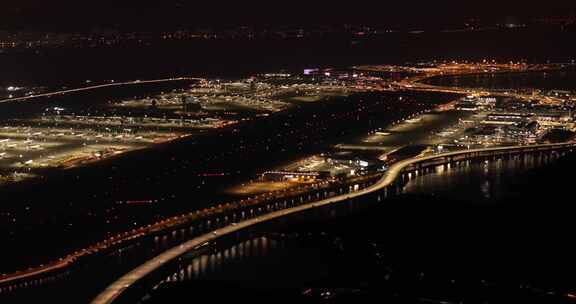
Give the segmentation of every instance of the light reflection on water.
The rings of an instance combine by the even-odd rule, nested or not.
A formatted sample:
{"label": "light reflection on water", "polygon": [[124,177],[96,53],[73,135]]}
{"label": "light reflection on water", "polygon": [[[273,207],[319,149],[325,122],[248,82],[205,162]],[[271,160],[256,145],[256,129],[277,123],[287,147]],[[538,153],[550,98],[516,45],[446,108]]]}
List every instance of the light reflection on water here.
{"label": "light reflection on water", "polygon": [[465,162],[458,165],[446,166],[437,166],[435,169],[435,174],[429,174],[411,179],[404,188],[404,193],[409,194],[415,194],[438,195],[456,199],[469,198],[500,199],[515,193],[508,193],[507,185],[518,177],[532,169],[538,168],[544,166],[552,161],[548,156],[538,156],[528,155],[522,157],[506,160],[501,159],[483,162]]}
{"label": "light reflection on water", "polygon": [[[406,207],[405,212],[393,206],[405,205],[410,199],[410,195],[434,195],[438,198],[466,198],[463,202],[508,202],[500,199],[516,195],[506,185],[533,169],[550,164],[555,161],[543,156],[525,156],[509,160],[497,160],[485,162],[465,162],[458,165],[436,167],[434,173],[412,178],[404,188],[405,198],[399,197],[396,204],[379,203],[384,209],[374,209],[371,216],[357,218],[351,221],[344,217],[333,229],[318,223],[319,228],[334,234],[330,238],[353,232],[366,244],[373,241],[382,246],[383,260],[395,269],[397,262],[409,265],[422,265],[414,270],[432,277],[437,273],[429,265],[442,265],[441,273],[457,276],[462,267],[455,258],[459,256],[475,257],[480,254],[489,264],[480,264],[477,269],[467,263],[463,279],[481,281],[503,275],[497,271],[517,273],[508,263],[516,260],[520,251],[526,256],[527,249],[535,250],[530,236],[533,230],[524,231],[526,240],[514,232],[526,222],[515,222],[511,227],[506,214],[498,216],[493,213],[496,209],[473,209],[471,213],[482,212],[476,217],[464,218],[456,222],[451,218],[455,214],[448,214],[445,208],[430,214],[431,206]],[[277,287],[293,282],[301,283],[304,278],[325,279],[334,275],[321,267],[341,251],[349,260],[355,247],[348,246],[345,251],[341,247],[317,240],[307,244],[302,242],[303,234],[294,239],[279,237],[265,234],[228,245],[182,263],[173,274],[167,277],[162,284],[163,288],[174,286],[184,291],[192,285],[177,285],[193,282],[210,282],[217,290],[219,283],[233,281],[239,284],[269,284]],[[546,272],[537,272],[548,269],[548,259],[543,259],[542,265],[533,263],[535,273],[525,274],[540,278],[549,276]],[[362,277],[374,265],[355,275]],[[515,244],[509,245],[509,236],[515,237]],[[468,237],[464,240],[460,236],[465,230]],[[341,262],[327,266],[340,268]],[[440,282],[432,278],[430,287]],[[514,246],[520,246],[517,252],[512,250]],[[413,256],[405,252],[419,252]],[[413,231],[405,229],[414,225]],[[489,219],[490,225],[482,226]],[[442,200],[433,200],[436,205]],[[397,227],[402,227],[402,231],[398,231]],[[407,244],[416,244],[414,248]],[[357,257],[352,263],[358,263]]]}
{"label": "light reflection on water", "polygon": [[[422,175],[413,178],[405,185],[403,193],[408,194],[432,194],[443,197],[466,197],[471,199],[478,198],[488,199],[506,197],[508,194],[505,185],[516,177],[532,169],[546,165],[552,161],[547,156],[533,156],[529,155],[508,160],[498,160],[483,162],[465,162],[458,165],[446,166],[437,166],[433,174]],[[272,239],[266,236],[262,236],[252,239],[243,241],[220,251],[204,254],[191,260],[189,266],[183,266],[179,272],[167,278],[167,282],[171,282],[198,279],[206,279],[223,270],[229,265],[242,262],[255,257],[266,257],[287,246],[287,241],[279,239]]]}
{"label": "light reflection on water", "polygon": [[465,87],[499,89],[530,89],[535,88],[544,89],[571,90],[576,89],[576,72],[573,69],[564,71],[539,72],[517,73],[486,74],[457,76],[449,76],[439,77],[426,81],[432,84],[444,86],[458,86]]}

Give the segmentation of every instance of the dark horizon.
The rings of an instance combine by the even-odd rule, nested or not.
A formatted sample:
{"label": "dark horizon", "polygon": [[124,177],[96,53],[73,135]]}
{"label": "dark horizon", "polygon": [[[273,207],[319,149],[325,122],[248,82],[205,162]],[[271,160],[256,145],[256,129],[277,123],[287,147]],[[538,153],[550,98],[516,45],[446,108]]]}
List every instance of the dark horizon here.
{"label": "dark horizon", "polygon": [[221,27],[247,25],[252,26],[302,26],[323,25],[366,24],[404,28],[422,27],[422,28],[458,25],[471,20],[488,23],[512,21],[526,22],[543,17],[566,16],[574,16],[575,12],[573,5],[558,1],[549,4],[544,8],[531,4],[496,3],[482,2],[464,4],[452,1],[431,4],[397,3],[374,4],[366,1],[349,4],[318,2],[312,4],[301,1],[286,3],[245,2],[239,3],[188,3],[181,1],[166,1],[162,3],[148,4],[127,2],[117,3],[102,1],[95,3],[75,2],[66,0],[48,3],[29,0],[5,4],[0,16],[4,19],[2,30],[48,30],[75,31],[81,29],[104,28],[127,29],[156,29],[186,27]]}

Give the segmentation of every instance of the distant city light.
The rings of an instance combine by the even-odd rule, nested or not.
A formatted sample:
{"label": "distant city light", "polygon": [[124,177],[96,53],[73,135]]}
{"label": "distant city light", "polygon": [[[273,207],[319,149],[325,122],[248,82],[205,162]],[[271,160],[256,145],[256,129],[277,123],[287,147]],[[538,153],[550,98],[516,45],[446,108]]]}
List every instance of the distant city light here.
{"label": "distant city light", "polygon": [[303,74],[305,75],[309,75],[313,74],[313,73],[318,71],[318,69],[304,69],[304,70]]}
{"label": "distant city light", "polygon": [[21,87],[10,86],[6,88],[7,91],[12,92],[18,91],[22,89]]}

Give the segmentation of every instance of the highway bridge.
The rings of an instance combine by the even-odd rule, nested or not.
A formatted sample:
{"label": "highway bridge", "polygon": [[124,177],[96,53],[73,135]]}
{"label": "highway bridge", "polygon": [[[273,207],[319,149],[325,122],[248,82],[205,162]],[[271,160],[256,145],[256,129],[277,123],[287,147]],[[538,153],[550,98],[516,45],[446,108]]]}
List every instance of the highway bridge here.
{"label": "highway bridge", "polygon": [[116,82],[104,84],[90,86],[72,89],[63,90],[46,93],[14,98],[0,100],[0,103],[3,103],[19,101],[27,101],[43,97],[50,97],[64,95],[74,93],[94,90],[106,88],[111,87],[117,87],[133,85],[146,84],[153,84],[169,82],[188,81],[196,80],[200,81],[204,80],[203,78],[185,77],[179,77],[177,78],[156,79],[152,80],[139,80],[123,82]]}
{"label": "highway bridge", "polygon": [[[93,257],[113,254],[131,244],[138,242],[146,246],[153,243],[140,242],[143,240],[166,241],[171,245],[178,238],[195,239],[210,235],[216,238],[221,234],[230,232],[216,230],[216,234],[207,233],[217,229],[231,228],[231,223],[236,223],[232,232],[258,223],[316,207],[352,200],[358,197],[372,196],[379,201],[400,191],[404,182],[415,176],[432,172],[436,166],[450,166],[472,160],[491,160],[535,153],[554,157],[574,149],[574,143],[556,144],[483,149],[460,151],[401,161],[389,169],[382,178],[368,179],[357,184],[339,184],[316,188],[312,187],[308,193],[295,195],[293,198],[259,201],[255,204],[238,203],[221,205],[166,220],[120,234],[86,248],[70,254],[56,261],[15,273],[0,275],[0,294],[44,284],[68,274],[72,266],[89,262]],[[109,87],[163,82],[193,80],[203,80],[202,78],[180,77],[164,79],[123,82],[104,84],[4,100],[0,102],[24,101],[36,98],[54,96]],[[448,92],[465,93],[472,92],[465,89],[436,87],[415,82],[411,82],[411,89],[420,90],[444,90]]]}
{"label": "highway bridge", "polygon": [[501,159],[520,157],[524,155],[537,155],[550,158],[555,158],[576,151],[576,143],[563,143],[561,144],[549,144],[465,150],[403,160],[395,164],[376,182],[360,184],[345,189],[339,188],[336,195],[328,191],[324,191],[299,202],[291,201],[276,202],[261,206],[256,206],[249,211],[233,211],[232,214],[220,215],[214,220],[217,224],[205,233],[199,235],[186,242],[164,252],[121,277],[102,292],[90,303],[95,304],[109,304],[121,299],[134,299],[142,295],[142,291],[152,286],[142,286],[149,282],[148,278],[155,272],[161,269],[166,265],[177,260],[188,252],[219,238],[258,224],[320,207],[346,202],[361,198],[365,200],[372,199],[379,202],[391,195],[399,193],[405,182],[415,176],[432,172],[439,166],[445,167],[456,166],[462,163],[476,160],[487,161],[495,161]]}
{"label": "highway bridge", "polygon": [[371,196],[380,201],[390,195],[394,195],[402,191],[403,184],[413,176],[433,172],[439,166],[449,167],[467,161],[517,157],[528,154],[536,154],[545,157],[556,157],[574,150],[574,143],[556,144],[465,150],[405,160],[394,165],[383,176],[379,175],[350,181],[346,183],[334,183],[322,182],[321,185],[308,186],[290,197],[276,196],[269,194],[261,195],[256,199],[221,205],[164,220],[160,222],[123,233],[68,255],[48,264],[11,274],[0,276],[0,295],[40,285],[49,284],[69,274],[75,266],[89,263],[97,258],[105,258],[130,248],[141,249],[156,246],[160,243],[166,245],[158,248],[159,252],[188,239],[210,234],[214,230],[229,226],[242,227],[250,220],[260,216],[267,215],[264,219],[268,220],[316,207],[350,200],[361,196],[367,199]]}

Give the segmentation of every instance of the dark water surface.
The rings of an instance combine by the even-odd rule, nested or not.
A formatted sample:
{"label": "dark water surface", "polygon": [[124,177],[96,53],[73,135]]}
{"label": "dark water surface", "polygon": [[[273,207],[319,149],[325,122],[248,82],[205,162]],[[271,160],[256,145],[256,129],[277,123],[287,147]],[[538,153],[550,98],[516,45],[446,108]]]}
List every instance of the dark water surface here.
{"label": "dark water surface", "polygon": [[572,290],[576,275],[576,266],[573,262],[572,230],[570,179],[565,175],[576,162],[575,155],[555,162],[536,157],[526,157],[518,160],[465,165],[414,179],[407,184],[403,195],[376,205],[370,202],[356,202],[371,206],[361,211],[350,212],[344,216],[311,220],[302,218],[265,228],[263,233],[184,263],[156,289],[145,303],[190,303],[196,295],[209,295],[222,301],[290,302],[294,300],[315,303],[326,301],[348,303],[382,301],[424,303],[500,303],[523,301],[542,303],[562,303],[569,299],[564,295]]}
{"label": "dark water surface", "polygon": [[516,73],[486,74],[436,77],[425,81],[431,84],[443,86],[451,86],[477,88],[500,89],[533,89],[531,88],[546,90],[576,90],[576,70],[572,68],[565,70],[542,72]]}
{"label": "dark water surface", "polygon": [[171,43],[157,41],[148,45],[126,45],[110,48],[105,47],[92,49],[47,49],[17,52],[0,52],[0,86],[17,85],[72,85],[82,83],[86,80],[118,80],[148,79],[178,75],[190,75],[202,77],[229,77],[250,75],[256,72],[266,72],[288,69],[300,70],[304,68],[328,66],[346,66],[373,63],[398,63],[437,59],[443,60],[464,59],[470,60],[495,59],[501,61],[517,60],[567,62],[575,59],[576,44],[572,43],[574,32],[548,29],[521,29],[452,33],[428,32],[417,34],[401,32],[361,38],[347,36],[325,37],[321,39],[206,40]]}

